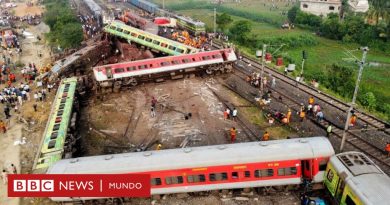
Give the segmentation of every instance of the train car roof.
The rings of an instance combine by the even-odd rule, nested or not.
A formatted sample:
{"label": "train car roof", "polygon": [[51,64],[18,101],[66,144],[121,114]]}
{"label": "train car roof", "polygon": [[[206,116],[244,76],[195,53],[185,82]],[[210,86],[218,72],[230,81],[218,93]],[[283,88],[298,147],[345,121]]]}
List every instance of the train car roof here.
{"label": "train car roof", "polygon": [[101,15],[102,15],[102,10],[100,6],[96,3],[94,2],[96,1],[90,0],[84,0],[84,1],[92,11],[97,12]]}
{"label": "train car roof", "polygon": [[182,20],[193,24],[199,26],[205,26],[205,23],[200,21],[195,20],[189,17],[185,16],[176,15],[175,17]]}
{"label": "train car roof", "polygon": [[123,62],[111,64],[102,65],[94,67],[92,68],[103,68],[113,66],[125,66],[129,64],[148,63],[163,60],[170,61],[183,58],[190,58],[210,53],[210,55],[220,52],[224,50],[228,50],[228,48],[226,49],[214,50],[188,54],[184,54],[175,56],[169,56],[154,58],[145,59],[132,61]]}
{"label": "train car roof", "polygon": [[358,195],[364,204],[382,205],[389,204],[390,200],[390,177],[385,174],[373,161],[364,154],[359,152],[344,152],[331,157],[330,162],[333,166],[336,171],[342,176],[355,194]]}
{"label": "train car roof", "polygon": [[61,160],[48,169],[48,174],[56,174],[113,173],[131,173],[149,171],[192,168],[213,166],[235,164],[241,164],[257,162],[263,162],[287,160],[306,159],[321,157],[329,157],[333,155],[334,151],[332,146],[328,139],[324,137],[278,140],[263,142],[254,142],[231,144],[195,147],[180,149],[171,149],[156,151],[138,152],[119,154],[95,156]]}
{"label": "train car roof", "polygon": [[151,2],[144,0],[138,0],[138,1],[148,5],[152,7],[158,8],[158,5],[155,4]]}

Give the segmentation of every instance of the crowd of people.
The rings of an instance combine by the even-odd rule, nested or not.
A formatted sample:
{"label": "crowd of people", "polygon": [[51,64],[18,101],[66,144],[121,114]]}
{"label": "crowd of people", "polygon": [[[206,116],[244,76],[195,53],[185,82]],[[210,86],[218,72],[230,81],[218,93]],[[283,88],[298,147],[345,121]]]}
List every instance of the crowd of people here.
{"label": "crowd of people", "polygon": [[91,16],[85,15],[78,15],[79,19],[82,24],[82,27],[85,39],[92,38],[99,32],[99,25],[97,19],[92,14]]}

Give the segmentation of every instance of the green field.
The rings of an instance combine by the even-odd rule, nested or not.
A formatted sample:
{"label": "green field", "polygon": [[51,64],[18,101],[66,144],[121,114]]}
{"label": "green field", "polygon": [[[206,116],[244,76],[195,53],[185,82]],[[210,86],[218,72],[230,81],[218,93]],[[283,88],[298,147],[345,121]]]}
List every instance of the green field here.
{"label": "green field", "polygon": [[[326,66],[335,63],[352,66],[356,67],[356,74],[358,67],[355,63],[350,61],[350,56],[347,51],[355,50],[360,47],[359,45],[331,40],[317,36],[310,31],[296,28],[292,30],[285,30],[280,28],[281,23],[288,19],[280,13],[287,10],[292,5],[286,6],[286,3],[276,2],[275,4],[280,9],[271,11],[269,9],[272,2],[268,0],[252,1],[254,0],[244,0],[241,4],[233,3],[225,3],[221,5],[217,5],[217,12],[222,10],[233,16],[233,21],[253,19],[257,21],[249,20],[252,24],[252,29],[251,34],[256,35],[256,38],[270,38],[291,36],[310,35],[314,37],[318,43],[317,45],[312,45],[301,47],[287,49],[283,49],[275,55],[285,54],[289,56],[299,68],[301,64],[301,57],[302,50],[308,51],[308,58],[305,64],[304,73],[312,73],[324,70]],[[366,66],[364,71],[361,85],[365,91],[374,93],[380,106],[388,103],[390,107],[390,92],[386,89],[390,87],[390,53],[385,53],[371,48],[367,57],[367,62],[377,62],[383,65],[375,67],[370,67]],[[185,11],[182,6],[177,12],[200,20],[206,23],[209,30],[212,30],[213,22],[213,8],[215,6],[208,1],[198,1],[189,9]],[[236,11],[244,11],[254,15],[244,18],[232,15]],[[177,1],[173,0],[165,0],[166,7],[177,5]],[[254,55],[255,50],[238,46],[248,54]],[[352,54],[358,58],[361,58],[361,51],[353,51]],[[339,97],[336,93],[330,91],[323,87],[320,88]],[[180,5],[185,5],[192,1],[184,0]],[[161,0],[155,0],[156,3],[160,4]],[[269,18],[263,22],[263,17]],[[386,118],[386,116],[379,114],[381,117]],[[260,19],[256,19],[256,15],[260,17]],[[365,94],[360,91],[359,95]],[[343,99],[349,102],[350,99]],[[280,22],[280,24],[275,24],[275,22]],[[232,10],[226,10],[227,7]]]}

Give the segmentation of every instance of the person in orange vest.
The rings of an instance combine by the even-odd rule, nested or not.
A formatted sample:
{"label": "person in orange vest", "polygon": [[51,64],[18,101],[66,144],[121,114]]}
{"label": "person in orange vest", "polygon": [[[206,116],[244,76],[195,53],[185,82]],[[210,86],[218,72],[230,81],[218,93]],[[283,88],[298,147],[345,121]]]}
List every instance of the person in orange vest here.
{"label": "person in orange vest", "polygon": [[291,117],[291,113],[292,115],[291,110],[292,109],[288,109],[287,116],[287,123],[290,123]]}
{"label": "person in orange vest", "polygon": [[236,129],[237,128],[233,127],[230,129],[231,143],[234,143],[236,139]]}
{"label": "person in orange vest", "polygon": [[0,120],[0,129],[2,129],[4,134],[5,132],[6,134],[7,129],[6,128],[5,122],[2,120]]}
{"label": "person in orange vest", "polygon": [[390,142],[388,142],[385,148],[385,150],[387,153],[388,157],[390,157]]}
{"label": "person in orange vest", "polygon": [[228,111],[226,110],[223,112],[224,120],[227,120],[228,118]]}
{"label": "person in orange vest", "polygon": [[299,115],[301,123],[302,121],[303,123],[303,121],[305,118],[305,111],[303,110],[301,110]]}
{"label": "person in orange vest", "polygon": [[314,100],[315,101],[313,96],[312,95],[309,99],[309,104],[312,105],[314,104]]}
{"label": "person in orange vest", "polygon": [[262,141],[268,141],[270,136],[268,132],[267,131],[263,134]]}
{"label": "person in orange vest", "polygon": [[350,119],[350,125],[351,127],[355,126],[357,118],[358,117],[354,114],[353,113]]}

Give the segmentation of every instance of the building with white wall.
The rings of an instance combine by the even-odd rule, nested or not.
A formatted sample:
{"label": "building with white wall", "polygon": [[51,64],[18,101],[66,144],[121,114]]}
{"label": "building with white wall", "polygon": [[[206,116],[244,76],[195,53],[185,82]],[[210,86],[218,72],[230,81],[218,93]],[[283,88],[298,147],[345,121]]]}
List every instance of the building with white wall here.
{"label": "building with white wall", "polygon": [[341,0],[300,0],[300,9],[303,11],[319,16],[326,16],[330,13],[339,13],[341,9]]}

